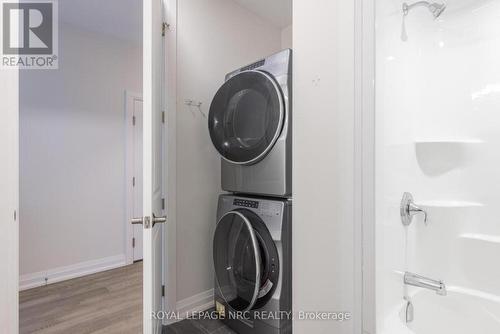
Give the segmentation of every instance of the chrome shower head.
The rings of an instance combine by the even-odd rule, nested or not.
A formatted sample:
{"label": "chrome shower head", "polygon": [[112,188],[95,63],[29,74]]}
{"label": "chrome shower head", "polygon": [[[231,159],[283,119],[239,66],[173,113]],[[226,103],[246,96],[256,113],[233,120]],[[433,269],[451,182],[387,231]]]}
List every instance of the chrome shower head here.
{"label": "chrome shower head", "polygon": [[446,8],[446,4],[433,3],[429,5],[429,9],[435,18],[437,18],[444,12]]}
{"label": "chrome shower head", "polygon": [[409,11],[414,8],[420,6],[427,7],[428,9],[434,17],[434,18],[438,18],[444,11],[446,8],[446,4],[444,3],[431,3],[427,1],[419,1],[417,2],[409,5],[408,3],[404,3],[403,6],[403,12],[404,16],[408,15]]}

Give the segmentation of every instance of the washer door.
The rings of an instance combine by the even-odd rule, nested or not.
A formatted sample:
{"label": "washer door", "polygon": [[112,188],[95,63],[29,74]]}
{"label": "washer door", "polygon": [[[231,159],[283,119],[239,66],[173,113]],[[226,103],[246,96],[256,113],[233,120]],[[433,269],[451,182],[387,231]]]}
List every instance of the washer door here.
{"label": "washer door", "polygon": [[269,74],[259,71],[244,71],[226,81],[216,94],[210,107],[209,118],[209,130],[212,141],[215,147],[224,159],[236,164],[253,164],[264,158],[275,143],[281,132],[283,126],[284,112],[283,98],[280,88]]}
{"label": "washer door", "polygon": [[278,284],[279,273],[280,269],[279,258],[276,246],[267,228],[261,219],[254,212],[243,209],[237,209],[226,214],[221,218],[217,226],[214,239],[214,259],[216,279],[223,298],[235,311],[247,311],[264,306],[271,298]]}
{"label": "washer door", "polygon": [[261,271],[260,252],[257,239],[253,228],[249,220],[240,211],[232,211],[225,214],[218,222],[214,238],[214,258],[215,272],[217,283],[223,298],[235,311],[250,311],[258,299],[261,277]]}

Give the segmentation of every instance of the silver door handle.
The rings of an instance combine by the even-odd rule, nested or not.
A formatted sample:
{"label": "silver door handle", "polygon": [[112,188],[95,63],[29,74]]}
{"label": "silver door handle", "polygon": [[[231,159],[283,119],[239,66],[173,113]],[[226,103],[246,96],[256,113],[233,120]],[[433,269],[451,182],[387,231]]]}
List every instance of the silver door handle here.
{"label": "silver door handle", "polygon": [[165,216],[159,217],[155,217],[153,214],[153,220],[152,218],[153,226],[158,223],[167,223],[167,217]]}
{"label": "silver door handle", "polygon": [[143,218],[141,217],[139,218],[134,218],[131,220],[131,224],[135,225],[136,224],[143,224]]}
{"label": "silver door handle", "polygon": [[[134,218],[131,220],[131,224],[143,224],[146,229],[150,228],[150,218],[148,215],[147,217],[141,218]],[[168,221],[167,220],[166,216],[158,217],[157,217],[153,215],[153,219],[151,219],[152,223],[152,226],[159,223],[165,223]]]}

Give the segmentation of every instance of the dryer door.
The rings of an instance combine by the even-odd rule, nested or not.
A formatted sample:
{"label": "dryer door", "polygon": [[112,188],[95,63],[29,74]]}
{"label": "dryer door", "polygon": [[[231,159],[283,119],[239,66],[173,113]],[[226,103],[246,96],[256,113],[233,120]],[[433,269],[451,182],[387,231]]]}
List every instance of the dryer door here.
{"label": "dryer door", "polygon": [[215,147],[224,159],[236,164],[253,164],[264,158],[275,143],[282,130],[284,117],[284,107],[282,93],[275,81],[269,74],[259,71],[244,71],[227,80],[216,94],[210,107],[209,118],[209,130],[212,141]]}
{"label": "dryer door", "polygon": [[261,269],[260,252],[256,235],[250,221],[246,218],[244,214],[238,211],[232,211],[225,214],[218,222],[214,238],[214,257],[215,271],[218,287],[223,297],[230,307],[237,311],[247,311],[251,310],[257,301],[259,295],[261,276]]}

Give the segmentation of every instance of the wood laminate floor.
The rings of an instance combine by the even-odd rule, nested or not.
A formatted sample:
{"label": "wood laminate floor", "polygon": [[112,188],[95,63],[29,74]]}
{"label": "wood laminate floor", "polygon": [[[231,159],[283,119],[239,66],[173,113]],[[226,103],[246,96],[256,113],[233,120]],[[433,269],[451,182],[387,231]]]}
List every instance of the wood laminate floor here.
{"label": "wood laminate floor", "polygon": [[[20,292],[20,334],[87,334],[91,333],[100,334],[142,334],[142,261],[132,265],[108,271],[24,291]],[[218,320],[185,320],[163,328],[163,333],[172,334],[235,334]]]}
{"label": "wood laminate floor", "polygon": [[142,334],[142,261],[132,265],[108,271],[24,291],[20,292],[20,334],[34,333],[39,334],[85,334],[89,333],[104,334]]}

